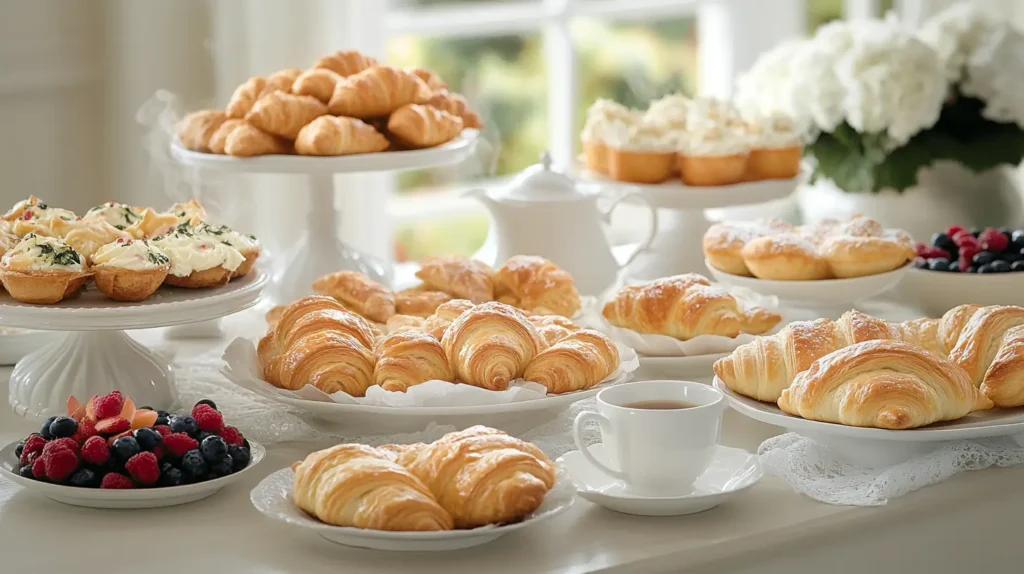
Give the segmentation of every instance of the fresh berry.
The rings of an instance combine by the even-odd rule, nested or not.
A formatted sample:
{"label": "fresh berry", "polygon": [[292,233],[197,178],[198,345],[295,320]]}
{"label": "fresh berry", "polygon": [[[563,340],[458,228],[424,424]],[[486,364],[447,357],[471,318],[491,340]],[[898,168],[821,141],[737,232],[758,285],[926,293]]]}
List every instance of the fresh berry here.
{"label": "fresh berry", "polygon": [[225,453],[224,457],[217,461],[209,463],[209,475],[211,479],[227,476],[233,472],[233,460],[231,456]]}
{"label": "fresh berry", "polygon": [[1004,235],[996,229],[991,227],[986,229],[979,235],[979,240],[983,249],[989,251],[998,253],[1006,249],[1009,243],[1005,235]]}
{"label": "fresh berry", "polygon": [[160,475],[158,459],[152,452],[141,452],[131,457],[126,463],[125,468],[134,480],[142,484],[149,485],[156,483]]}
{"label": "fresh berry", "polygon": [[157,417],[156,421],[153,426],[162,425],[167,426],[170,415],[168,412],[160,410],[161,411],[157,411],[158,419]]}
{"label": "fresh berry", "polygon": [[95,472],[89,469],[83,469],[78,470],[71,476],[70,483],[72,486],[88,488],[95,488],[98,484],[98,478]]}
{"label": "fresh berry", "polygon": [[200,449],[205,459],[210,462],[214,462],[222,460],[227,454],[228,450],[228,446],[224,439],[218,436],[211,436],[204,439],[200,445]]}
{"label": "fresh berry", "polygon": [[101,489],[130,489],[134,487],[133,481],[129,477],[119,473],[112,472],[105,475],[102,479],[100,486]]}
{"label": "fresh berry", "polygon": [[197,422],[192,416],[184,415],[172,415],[168,421],[168,425],[173,433],[178,433],[182,432],[191,435],[195,434],[198,430]]}
{"label": "fresh berry", "polygon": [[914,260],[912,264],[914,268],[922,269],[926,269],[928,266],[928,260],[923,257],[918,256]]}
{"label": "fresh berry", "polygon": [[206,462],[202,454],[198,449],[187,451],[182,457],[181,466],[182,471],[189,477],[193,479],[197,479],[206,475],[208,469]]}
{"label": "fresh berry", "polygon": [[162,437],[166,437],[172,433],[169,426],[165,425],[157,425],[152,428],[157,431]]}
{"label": "fresh berry", "polygon": [[45,454],[40,459],[44,461],[46,478],[54,482],[62,482],[75,472],[78,467],[78,458],[75,453],[67,449],[61,448]]}
{"label": "fresh berry", "polygon": [[162,437],[160,433],[152,428],[139,428],[132,432],[141,449],[145,451],[151,451],[162,442]]}
{"label": "fresh berry", "polygon": [[1002,260],[1012,264],[1012,263],[1021,259],[1020,253],[1009,252],[1005,252],[1000,254],[999,258]]}
{"label": "fresh berry", "polygon": [[26,439],[21,456],[24,456],[30,453],[37,452],[41,452],[47,443],[46,439],[39,435],[31,435]]}
{"label": "fresh berry", "polygon": [[34,460],[30,466],[30,468],[34,477],[40,479],[46,479],[45,461],[40,456]]}
{"label": "fresh berry", "polygon": [[938,257],[928,260],[928,267],[930,270],[945,271],[949,268],[949,259],[942,257]]}
{"label": "fresh berry", "polygon": [[947,251],[937,247],[926,246],[926,247],[918,252],[918,255],[927,259],[940,258],[950,259],[951,254]]}
{"label": "fresh berry", "polygon": [[958,259],[958,267],[960,272],[967,272],[972,265],[972,259],[969,257],[967,257],[963,254],[961,254]]}
{"label": "fresh berry", "polygon": [[983,230],[982,228],[974,227],[970,228],[970,232],[975,238],[979,237]]}
{"label": "fresh berry", "polygon": [[221,430],[220,435],[228,445],[242,446],[245,440],[243,436],[237,428],[230,426],[226,426]]}
{"label": "fresh berry", "polygon": [[1010,264],[1005,261],[1001,260],[996,260],[988,265],[992,268],[992,272],[999,273],[1009,272],[1011,268],[1010,269]]}
{"label": "fresh berry", "polygon": [[979,266],[987,264],[992,262],[996,257],[992,252],[986,251],[981,251],[973,256],[972,260],[972,264]]}
{"label": "fresh berry", "polygon": [[122,433],[131,429],[131,421],[122,417],[116,416],[111,418],[107,418],[99,421],[96,425],[96,431],[100,434],[110,435]]}
{"label": "fresh berry", "polygon": [[236,472],[247,467],[250,462],[251,458],[250,452],[246,449],[240,446],[230,445],[229,448],[229,455],[232,461],[232,472]]}
{"label": "fresh berry", "polygon": [[946,231],[946,235],[952,238],[960,232],[967,230],[964,227],[957,225],[951,225]]}
{"label": "fresh berry", "polygon": [[957,246],[952,240],[950,236],[944,233],[935,233],[931,239],[931,244],[948,252],[956,250]]}
{"label": "fresh berry", "polygon": [[1010,265],[1011,271],[1017,272],[1024,271],[1024,260],[1020,260],[1015,261]]}
{"label": "fresh berry", "polygon": [[64,437],[50,441],[45,445],[42,451],[42,456],[45,456],[51,452],[58,450],[71,450],[77,457],[80,451],[80,445],[75,441],[69,437]]}
{"label": "fresh berry", "polygon": [[19,471],[19,475],[25,478],[35,478],[32,469],[32,465],[27,465],[23,466],[20,466]]}
{"label": "fresh berry", "polygon": [[195,407],[198,407],[200,405],[206,405],[214,409],[214,410],[218,410],[216,405],[212,400],[206,399],[202,399],[196,403]]}
{"label": "fresh berry", "polygon": [[960,268],[959,263],[958,261],[953,261],[949,263],[948,271],[951,272],[960,272]]}
{"label": "fresh berry", "polygon": [[167,487],[174,486],[178,486],[184,483],[184,474],[179,468],[170,467],[161,472],[160,484]]}
{"label": "fresh berry", "polygon": [[52,437],[56,438],[71,437],[77,430],[77,422],[72,418],[65,416],[58,416],[53,420],[49,426],[49,431]]}
{"label": "fresh berry", "polygon": [[993,268],[991,263],[977,267],[977,272],[979,273],[986,274],[995,272]]}
{"label": "fresh berry", "polygon": [[94,404],[94,408],[97,419],[102,420],[119,416],[124,405],[124,400],[120,393],[116,391],[109,394],[97,398]]}
{"label": "fresh berry", "polygon": [[132,431],[129,430],[112,436],[107,437],[107,442],[108,446],[112,447],[115,441],[123,437],[132,436]]}
{"label": "fresh berry", "polygon": [[220,431],[224,423],[222,414],[205,404],[203,405],[198,405],[193,411],[192,415],[196,422],[199,429],[205,431],[215,433]]}
{"label": "fresh berry", "polygon": [[80,444],[84,443],[88,439],[97,434],[94,424],[84,417],[78,424],[77,430],[72,437],[77,442]]}
{"label": "fresh berry", "polygon": [[15,454],[15,456],[20,458],[23,452],[26,440],[21,440],[16,443]]}
{"label": "fresh berry", "polygon": [[124,436],[114,441],[111,449],[114,455],[121,461],[126,461],[142,451],[141,447],[137,440],[132,436]]}
{"label": "fresh berry", "polygon": [[101,465],[107,462],[110,457],[110,451],[108,446],[106,440],[98,436],[88,438],[83,444],[81,448],[81,456],[83,460],[92,464]]}
{"label": "fresh berry", "polygon": [[48,418],[43,422],[40,430],[40,434],[44,439],[49,440],[53,437],[50,431],[50,424],[58,417],[53,416]]}
{"label": "fresh berry", "polygon": [[201,430],[199,432],[195,433],[194,438],[200,443],[208,437],[213,436],[219,436],[215,433]]}
{"label": "fresh berry", "polygon": [[174,457],[180,457],[192,450],[199,448],[199,442],[184,433],[172,433],[163,438],[163,445]]}

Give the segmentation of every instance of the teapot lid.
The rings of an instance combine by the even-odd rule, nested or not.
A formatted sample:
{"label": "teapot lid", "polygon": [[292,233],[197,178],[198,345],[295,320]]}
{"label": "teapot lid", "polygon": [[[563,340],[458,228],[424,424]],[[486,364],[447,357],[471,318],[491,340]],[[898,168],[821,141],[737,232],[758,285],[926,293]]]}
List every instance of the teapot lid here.
{"label": "teapot lid", "polygon": [[594,195],[579,188],[576,181],[570,177],[553,169],[551,155],[546,151],[541,154],[540,163],[529,166],[513,179],[498,195],[495,199],[509,199],[522,202],[565,201],[581,199]]}

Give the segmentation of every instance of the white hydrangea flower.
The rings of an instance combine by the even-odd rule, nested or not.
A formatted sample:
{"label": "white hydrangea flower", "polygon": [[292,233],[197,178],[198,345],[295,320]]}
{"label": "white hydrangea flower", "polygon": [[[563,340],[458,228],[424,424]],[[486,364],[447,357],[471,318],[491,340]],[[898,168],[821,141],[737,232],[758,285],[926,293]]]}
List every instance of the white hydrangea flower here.
{"label": "white hydrangea flower", "polygon": [[792,66],[794,80],[791,87],[791,104],[794,110],[800,110],[810,118],[815,126],[823,131],[830,132],[843,122],[846,114],[843,105],[845,90],[836,75],[836,64],[852,48],[854,41],[854,22],[836,21],[821,27],[813,39],[807,44],[805,49],[795,55]]}
{"label": "white hydrangea flower", "polygon": [[809,41],[802,39],[786,41],[760,56],[751,69],[737,79],[735,104],[745,118],[774,115],[780,113],[792,116],[804,115],[802,110],[793,109],[792,86],[794,81],[793,62],[795,56],[805,50]]}
{"label": "white hydrangea flower", "polygon": [[987,38],[1006,26],[989,13],[968,2],[956,4],[937,14],[924,24],[918,34],[922,40],[937,51],[948,79],[952,82],[959,82],[962,78],[968,60]]}

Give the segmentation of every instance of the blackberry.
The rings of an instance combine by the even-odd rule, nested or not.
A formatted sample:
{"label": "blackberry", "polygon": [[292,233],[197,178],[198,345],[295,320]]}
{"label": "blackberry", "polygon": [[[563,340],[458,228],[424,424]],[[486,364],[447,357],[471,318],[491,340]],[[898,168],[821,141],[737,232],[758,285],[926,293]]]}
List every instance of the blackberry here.
{"label": "blackberry", "polygon": [[19,458],[20,458],[23,452],[25,443],[27,441],[23,440],[20,440],[16,445],[15,452],[15,456]]}
{"label": "blackberry", "polygon": [[232,461],[232,472],[236,472],[247,467],[251,459],[250,451],[240,446],[230,445],[228,448],[228,453]]}
{"label": "blackberry", "polygon": [[41,427],[40,434],[44,439],[49,440],[54,437],[50,433],[50,424],[58,417],[54,416],[48,418],[43,422]]}
{"label": "blackberry", "polygon": [[205,438],[201,443],[200,447],[203,457],[211,463],[223,460],[228,454],[228,446],[224,439],[218,436],[214,435]]}
{"label": "blackberry", "polygon": [[211,479],[226,476],[233,472],[233,461],[231,455],[225,454],[221,459],[209,465],[209,473]]}
{"label": "blackberry", "polygon": [[73,486],[85,488],[95,488],[99,486],[99,477],[95,472],[89,469],[82,468],[78,470],[71,476],[70,483]]}
{"label": "blackberry", "polygon": [[159,432],[151,428],[145,427],[134,430],[133,435],[142,450],[151,451],[162,442],[162,437]]}
{"label": "blackberry", "polygon": [[208,470],[206,462],[201,452],[197,449],[193,449],[184,454],[181,461],[181,469],[190,479],[198,479],[206,475]]}
{"label": "blackberry", "polygon": [[112,450],[115,456],[121,461],[126,461],[138,453],[142,450],[138,441],[132,436],[124,436],[115,440],[112,445]]}
{"label": "blackberry", "polygon": [[212,400],[206,399],[201,399],[203,400],[198,401],[195,406],[197,406],[203,404],[207,405],[214,409],[214,410],[218,410],[218,409],[216,405]]}
{"label": "blackberry", "polygon": [[191,436],[196,434],[198,431],[198,427],[194,418],[189,415],[173,415],[168,418],[168,425],[173,433],[182,432],[188,434]]}
{"label": "blackberry", "polygon": [[74,419],[66,416],[55,417],[49,426],[49,433],[55,438],[71,437],[78,430],[78,424]]}
{"label": "blackberry", "polygon": [[26,465],[19,468],[19,475],[22,477],[31,479],[35,477],[32,471],[32,465]]}

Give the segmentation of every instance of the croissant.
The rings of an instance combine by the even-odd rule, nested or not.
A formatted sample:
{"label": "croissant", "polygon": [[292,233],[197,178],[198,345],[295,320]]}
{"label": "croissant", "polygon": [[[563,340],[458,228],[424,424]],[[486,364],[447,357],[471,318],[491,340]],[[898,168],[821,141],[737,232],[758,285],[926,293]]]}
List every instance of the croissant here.
{"label": "croissant", "polygon": [[425,319],[420,317],[401,314],[396,314],[389,318],[385,325],[384,332],[389,335],[400,331],[411,330],[425,332],[423,328]]}
{"label": "croissant", "polygon": [[208,146],[211,153],[224,155],[226,153],[225,149],[228,136],[239,126],[245,123],[243,119],[231,118],[222,123],[212,135],[209,140]]}
{"label": "croissant", "polygon": [[440,341],[443,337],[444,333],[452,322],[466,311],[476,306],[471,301],[463,299],[454,299],[438,306],[434,313],[425,319],[422,327],[424,331]]}
{"label": "croissant", "polygon": [[422,280],[427,287],[447,293],[457,298],[467,299],[478,304],[494,300],[494,293],[493,270],[487,265],[479,261],[455,256],[439,256],[429,258],[423,262],[421,267],[416,273],[416,277]]}
{"label": "croissant", "polygon": [[268,133],[264,132],[248,123],[244,123],[235,127],[226,137],[224,150],[227,155],[238,157],[250,157],[263,155],[286,154],[291,150],[288,142]]}
{"label": "croissant", "polygon": [[[955,364],[966,371],[972,383],[993,394],[989,396],[1000,407],[1021,406],[1016,395],[1024,393],[1017,382],[1017,377],[1007,377],[1008,365],[1012,364],[1012,349],[1018,346],[1013,336],[1007,338],[1006,334],[1012,329],[1024,325],[1024,308],[1013,306],[992,306],[979,309],[966,322],[956,345],[949,353],[949,359]],[[987,376],[998,354],[1001,355],[1000,365],[993,374],[997,376],[990,381]],[[1009,345],[1011,349],[1003,350],[1004,345]]]}
{"label": "croissant", "polygon": [[368,446],[356,444],[341,444],[311,454],[294,466],[295,476],[292,487],[292,498],[300,509],[327,524],[368,529],[395,531],[436,531],[453,529],[452,516],[439,505],[425,484],[402,466],[393,461],[388,453]]}
{"label": "croissant", "polygon": [[558,394],[587,389],[597,384],[612,373],[619,366],[619,354],[616,346],[608,337],[596,331],[585,329],[577,331],[562,339],[552,346],[542,351],[529,363],[524,373],[524,379],[542,384],[547,388],[549,393]]}
{"label": "croissant", "polygon": [[1024,326],[1016,326],[1007,330],[1003,336],[998,350],[985,373],[980,389],[983,394],[991,400],[997,407],[1011,407],[1024,406]]}
{"label": "croissant", "polygon": [[240,119],[245,117],[259,97],[262,95],[267,84],[266,78],[259,76],[255,76],[238,86],[230,98],[226,108],[227,117]]}
{"label": "croissant", "polygon": [[324,103],[328,103],[338,82],[342,80],[342,76],[331,70],[326,68],[314,68],[304,72],[296,78],[291,88],[292,93],[298,95],[305,95],[315,97]]}
{"label": "croissant", "polygon": [[315,293],[332,297],[340,302],[347,308],[371,320],[381,323],[386,322],[388,318],[395,314],[395,300],[394,293],[388,288],[376,282],[359,272],[353,271],[340,271],[323,276],[315,280],[312,286]]}
{"label": "croissant", "polygon": [[265,86],[260,94],[260,98],[276,91],[287,93],[292,93],[292,87],[297,78],[302,74],[302,70],[295,68],[289,68],[274,73],[267,77]]}
{"label": "croissant", "polygon": [[626,286],[619,290],[615,297],[604,305],[602,315],[613,325],[630,329],[637,332],[667,335],[684,341],[705,334],[719,335],[733,338],[744,332],[756,334],[768,331],[781,320],[781,315],[761,308],[746,310],[739,301],[725,290],[711,286],[707,279],[697,274],[685,274],[660,279],[641,285]]}
{"label": "croissant", "polygon": [[443,508],[451,514],[456,528],[472,528],[489,524],[499,524],[521,520],[539,507],[548,491],[554,486],[556,474],[554,464],[538,447],[494,429],[475,425],[465,430],[449,433],[434,443],[405,449],[400,458],[410,473],[422,480]]}
{"label": "croissant", "polygon": [[991,408],[993,403],[972,385],[966,373],[947,360],[923,349],[906,343],[887,340],[876,340],[854,344],[828,354],[816,361],[805,371],[798,374],[790,387],[782,391],[777,405],[785,412],[808,419],[852,426],[871,427],[896,430],[914,428],[941,421],[958,419],[973,411]]}
{"label": "croissant", "polygon": [[257,100],[245,117],[246,121],[265,132],[289,140],[295,140],[301,129],[315,119],[327,113],[326,105],[311,96],[299,96],[281,91],[273,91]]}
{"label": "croissant", "polygon": [[388,116],[403,106],[424,101],[430,94],[426,84],[416,75],[405,70],[389,66],[375,66],[350,76],[337,84],[328,105],[330,112],[334,115],[346,116],[364,119]]}
{"label": "croissant", "polygon": [[297,340],[282,353],[276,375],[277,386],[290,390],[297,390],[308,384],[313,386],[328,394],[343,392],[355,397],[365,396],[365,391],[373,382],[373,371],[374,365],[372,353],[351,335],[336,331],[324,331],[311,334]]}
{"label": "croissant", "polygon": [[534,315],[527,317],[529,322],[533,324],[547,344],[550,346],[567,337],[573,333],[579,330],[579,326],[567,319],[559,315]]}
{"label": "croissant", "polygon": [[482,129],[483,124],[478,114],[470,109],[468,102],[465,97],[460,94],[451,92],[445,89],[440,89],[424,102],[424,104],[460,117],[463,121],[464,128]]}
{"label": "croissant", "polygon": [[495,294],[500,301],[504,297],[510,298],[514,306],[529,311],[544,308],[555,314],[570,318],[580,310],[580,298],[571,275],[546,259],[536,256],[517,255],[510,258],[494,273]]}
{"label": "croissant", "polygon": [[517,309],[501,303],[490,302],[475,307],[465,312],[453,321],[445,332],[441,341],[457,380],[467,384],[491,390],[505,390],[510,382],[522,376],[526,367],[535,356],[547,346],[533,325]]}
{"label": "croissant", "polygon": [[210,152],[210,138],[227,119],[224,112],[217,110],[202,110],[186,115],[178,125],[177,134],[182,146],[189,150],[201,152]]}
{"label": "croissant", "polygon": [[455,381],[443,348],[438,340],[421,331],[403,330],[391,334],[384,338],[377,347],[375,353],[375,362],[374,383],[388,391],[404,392],[410,387],[431,380]]}
{"label": "croissant", "polygon": [[266,365],[271,358],[280,354],[284,340],[296,322],[306,315],[321,310],[333,310],[345,312],[345,308],[333,298],[324,296],[308,296],[299,299],[283,307],[276,307],[267,313],[266,318],[271,329],[259,342],[257,346],[257,353],[262,364]]}
{"label": "croissant", "polygon": [[452,300],[452,296],[442,291],[430,290],[422,286],[402,290],[396,293],[396,311],[401,314],[422,317],[427,317],[434,313],[440,305]]}
{"label": "croissant", "polygon": [[320,116],[299,130],[295,143],[296,152],[301,155],[320,156],[337,156],[355,154],[380,152],[386,150],[391,143],[371,126],[357,119],[331,116]]}
{"label": "croissant", "polygon": [[403,106],[393,112],[388,120],[387,127],[388,131],[399,143],[408,148],[417,149],[433,147],[446,143],[458,137],[464,126],[462,118],[456,115],[443,111],[431,106],[412,103]]}
{"label": "croissant", "polygon": [[376,59],[365,55],[357,51],[339,51],[321,58],[313,66],[314,69],[328,69],[343,77],[345,77],[356,74],[377,65]]}
{"label": "croissant", "polygon": [[408,70],[417,76],[432,90],[438,91],[441,90],[447,90],[448,86],[435,72],[424,68],[413,68]]}

